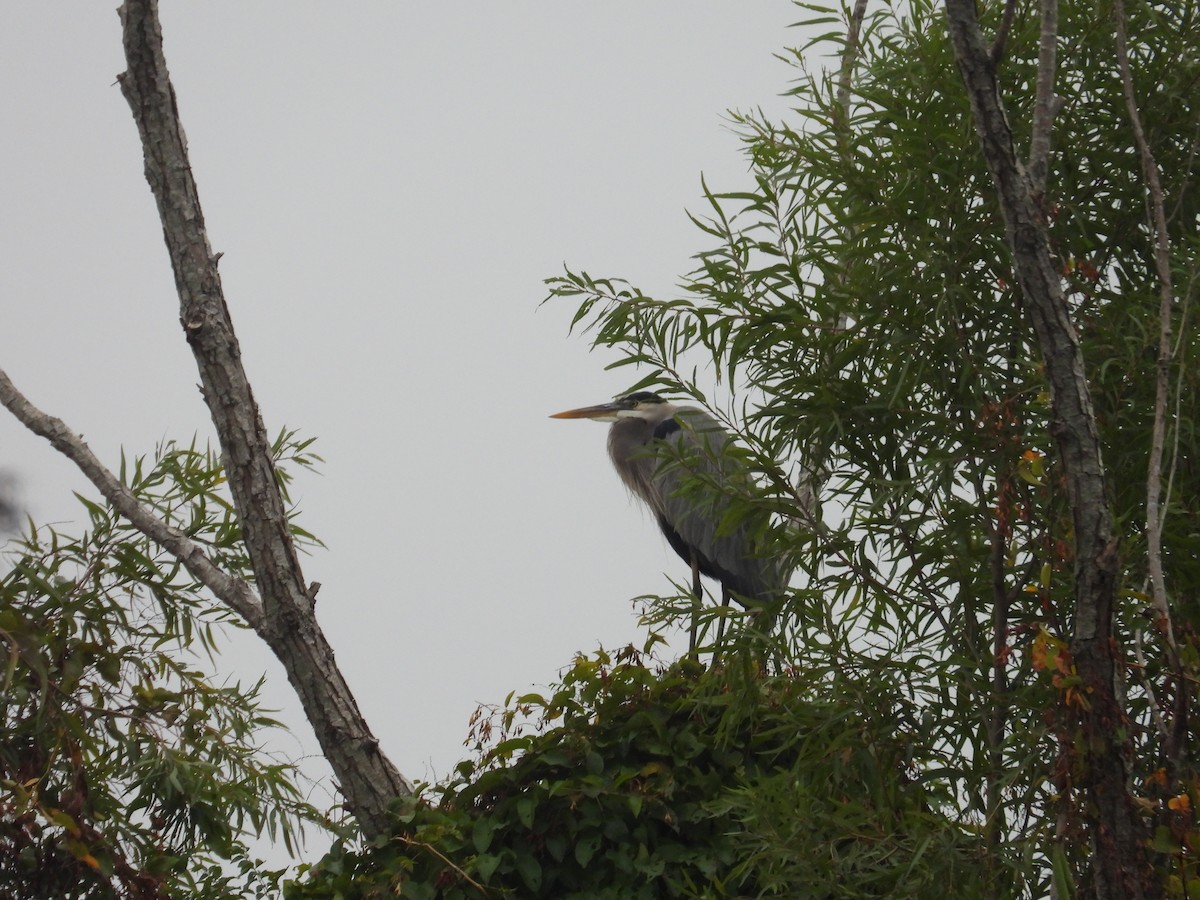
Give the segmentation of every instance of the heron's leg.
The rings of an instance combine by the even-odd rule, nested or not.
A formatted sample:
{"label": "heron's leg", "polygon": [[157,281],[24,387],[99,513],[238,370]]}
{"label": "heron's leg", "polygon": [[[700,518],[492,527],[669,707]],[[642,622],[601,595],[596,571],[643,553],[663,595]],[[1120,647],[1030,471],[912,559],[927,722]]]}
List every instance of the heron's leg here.
{"label": "heron's leg", "polygon": [[698,621],[703,598],[701,579],[697,555],[692,554],[691,559],[692,583],[694,596],[692,617],[689,634],[689,655],[694,654],[696,647],[698,632]]}
{"label": "heron's leg", "polygon": [[719,623],[716,641],[716,646],[720,646],[723,636],[727,618],[726,614],[731,602],[731,595],[728,589],[722,584],[722,603],[723,613]]}

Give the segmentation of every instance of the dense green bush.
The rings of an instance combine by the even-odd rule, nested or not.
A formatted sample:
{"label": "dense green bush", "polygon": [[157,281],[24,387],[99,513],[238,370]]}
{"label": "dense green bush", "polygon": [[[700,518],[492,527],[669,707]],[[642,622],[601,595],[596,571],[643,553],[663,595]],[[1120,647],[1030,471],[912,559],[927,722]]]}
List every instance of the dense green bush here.
{"label": "dense green bush", "polygon": [[477,762],[463,762],[455,778],[403,803],[394,836],[356,852],[340,846],[287,892],[287,897],[361,897],[466,898],[495,896],[608,898],[736,896],[973,896],[987,880],[970,835],[937,814],[943,798],[914,776],[925,750],[913,712],[865,672],[818,684],[798,672],[769,676],[752,667],[702,669],[691,662],[656,670],[630,649],[612,658],[606,653],[577,658],[554,693],[511,698],[508,707],[476,722],[476,738],[489,745]]}

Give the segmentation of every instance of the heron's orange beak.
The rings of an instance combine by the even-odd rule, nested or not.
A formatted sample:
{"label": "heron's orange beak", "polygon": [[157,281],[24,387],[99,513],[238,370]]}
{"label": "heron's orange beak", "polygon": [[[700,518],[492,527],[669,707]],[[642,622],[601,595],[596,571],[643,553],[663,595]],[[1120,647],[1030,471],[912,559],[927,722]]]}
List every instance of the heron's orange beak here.
{"label": "heron's orange beak", "polygon": [[591,419],[607,417],[612,418],[623,408],[620,404],[613,402],[578,408],[552,414],[550,418],[565,419],[572,419],[587,418]]}

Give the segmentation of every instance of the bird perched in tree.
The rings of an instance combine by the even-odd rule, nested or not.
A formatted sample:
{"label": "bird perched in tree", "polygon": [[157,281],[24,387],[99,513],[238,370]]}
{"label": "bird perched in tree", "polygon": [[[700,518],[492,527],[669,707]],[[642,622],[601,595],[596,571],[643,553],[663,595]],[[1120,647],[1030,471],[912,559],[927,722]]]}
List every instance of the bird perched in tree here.
{"label": "bird perched in tree", "polygon": [[[776,561],[755,553],[754,539],[764,528],[752,528],[744,519],[736,525],[725,521],[733,501],[720,487],[750,480],[742,464],[726,451],[733,439],[712,416],[698,408],[677,406],[650,392],[635,392],[612,402],[555,413],[552,418],[583,418],[612,423],[607,445],[612,462],[626,487],[652,510],[670,546],[690,565],[697,606],[702,600],[701,574],[720,582],[724,606],[733,598],[746,605],[769,601],[786,585],[787,576]],[[694,649],[697,623],[693,618],[689,649]]]}

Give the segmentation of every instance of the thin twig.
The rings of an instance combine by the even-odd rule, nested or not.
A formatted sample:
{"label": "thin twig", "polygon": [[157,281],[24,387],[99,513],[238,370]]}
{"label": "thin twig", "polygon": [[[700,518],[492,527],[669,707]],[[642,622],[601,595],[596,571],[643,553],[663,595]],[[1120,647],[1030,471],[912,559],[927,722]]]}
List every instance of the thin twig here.
{"label": "thin twig", "polygon": [[1123,0],[1113,0],[1118,67],[1127,110],[1135,142],[1141,161],[1155,237],[1155,266],[1160,292],[1160,328],[1156,374],[1156,390],[1151,448],[1148,462],[1146,518],[1148,565],[1153,606],[1158,617],[1156,624],[1174,655],[1176,645],[1167,598],[1162,560],[1162,519],[1160,515],[1162,492],[1162,467],[1164,455],[1170,368],[1172,357],[1172,315],[1174,304],[1174,293],[1170,263],[1170,246],[1163,192],[1158,167],[1145,134],[1135,96],[1129,59]]}
{"label": "thin twig", "polygon": [[217,598],[238,614],[256,631],[263,626],[263,611],[259,599],[247,582],[223,571],[187,536],[158,517],[106,468],[79,437],[61,420],[39,410],[17,389],[4,371],[0,369],[0,402],[29,430],[46,439],[61,453],[73,462],[114,508],[140,531],[176,557],[196,579],[212,591]]}
{"label": "thin twig", "polygon": [[[1166,512],[1170,506],[1173,491],[1182,432],[1181,428],[1176,428],[1172,437],[1171,461],[1163,494],[1162,509],[1160,513],[1160,528],[1165,524]],[[1172,352],[1174,357],[1178,358],[1184,337],[1187,333],[1187,321],[1189,309],[1196,282],[1196,271],[1194,268],[1188,280],[1188,286],[1181,299],[1179,313],[1179,338]],[[1186,367],[1182,362],[1178,367],[1176,379],[1174,419],[1178,422],[1181,416],[1184,378],[1186,373]]]}
{"label": "thin twig", "polygon": [[1003,748],[1007,727],[1009,703],[1008,699],[1009,683],[1007,672],[1007,646],[1009,622],[1013,594],[1006,588],[1005,571],[1009,546],[1012,536],[1011,509],[1008,498],[1015,475],[1011,462],[1003,457],[996,475],[996,516],[991,524],[989,561],[992,595],[992,624],[993,638],[991,707],[987,717],[987,736],[989,767],[987,778],[987,802],[985,826],[985,842],[990,852],[989,863],[998,852],[1007,825],[1003,802]]}
{"label": "thin twig", "polygon": [[487,888],[475,880],[463,869],[452,861],[433,845],[429,843],[415,840],[405,835],[398,835],[393,839],[408,847],[424,849],[434,855],[449,868],[484,896],[491,896]]}
{"label": "thin twig", "polygon": [[1148,667],[1144,652],[1143,630],[1137,627],[1134,632],[1134,654],[1138,666],[1131,666],[1147,696],[1150,713],[1156,729],[1165,742],[1169,736],[1169,728],[1156,694],[1154,687],[1146,673]]}
{"label": "thin twig", "polygon": [[1034,194],[1043,194],[1046,188],[1053,121],[1057,111],[1057,100],[1054,94],[1058,24],[1057,0],[1041,0],[1041,16],[1035,102],[1028,173]]}

